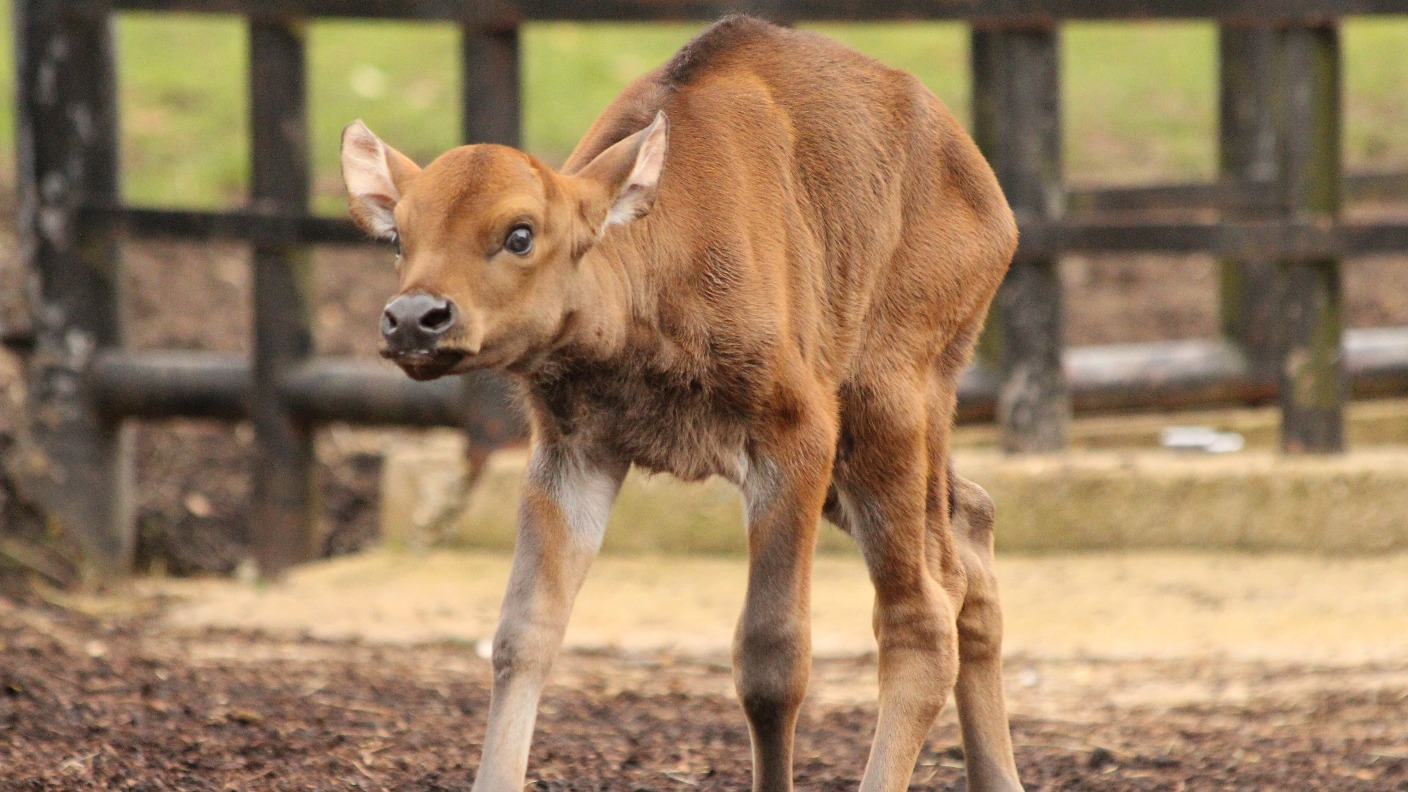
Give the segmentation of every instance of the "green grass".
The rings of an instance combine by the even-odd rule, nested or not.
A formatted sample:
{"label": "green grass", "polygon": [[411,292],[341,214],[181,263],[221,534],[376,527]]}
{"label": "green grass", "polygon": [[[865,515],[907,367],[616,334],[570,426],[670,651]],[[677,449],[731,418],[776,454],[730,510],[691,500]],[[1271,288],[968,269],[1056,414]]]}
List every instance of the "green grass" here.
{"label": "green grass", "polygon": [[0,36],[0,97],[6,97],[6,101],[0,101],[0,174],[4,179],[3,184],[8,185],[13,183],[14,161],[15,129],[13,114],[13,98],[15,94],[15,81],[11,0],[0,0]]}
{"label": "green grass", "polygon": [[[1128,183],[1212,177],[1216,166],[1216,29],[1210,22],[1067,25],[1062,36],[1065,171],[1080,182]],[[136,204],[207,207],[239,204],[248,188],[248,101],[244,93],[247,43],[242,20],[226,16],[125,14],[117,22],[122,119],[123,191]],[[307,26],[315,204],[320,211],[340,212],[337,146],[339,129],[358,116],[396,147],[423,162],[458,142],[458,50],[453,26],[403,23],[319,22]],[[695,25],[614,25],[536,24],[526,27],[523,43],[524,145],[551,163],[560,162],[593,118],[625,84],[663,60],[699,28]],[[1346,160],[1354,168],[1408,168],[1408,19],[1359,19],[1345,24]],[[967,28],[952,24],[817,25],[817,29],[888,63],[915,73],[964,120],[970,115]],[[13,91],[9,0],[1,0],[0,90]],[[12,181],[13,139],[12,105],[0,103],[0,176]]]}
{"label": "green grass", "polygon": [[1345,98],[1347,119],[1344,144],[1345,156],[1350,167],[1371,168],[1395,165],[1400,168],[1408,167],[1408,20],[1398,19],[1353,21],[1345,26],[1343,35],[1344,49],[1343,68],[1348,89]]}
{"label": "green grass", "polygon": [[248,107],[241,90],[247,71],[247,39],[241,21],[225,17],[139,15],[122,15],[116,28],[123,189],[128,199],[145,204],[205,207],[233,202],[247,190],[249,133]]}
{"label": "green grass", "polygon": [[1092,23],[1067,26],[1061,42],[1063,61],[1064,158],[1069,178],[1082,182],[1136,183],[1175,178],[1212,179],[1217,168],[1217,32],[1214,23]]}

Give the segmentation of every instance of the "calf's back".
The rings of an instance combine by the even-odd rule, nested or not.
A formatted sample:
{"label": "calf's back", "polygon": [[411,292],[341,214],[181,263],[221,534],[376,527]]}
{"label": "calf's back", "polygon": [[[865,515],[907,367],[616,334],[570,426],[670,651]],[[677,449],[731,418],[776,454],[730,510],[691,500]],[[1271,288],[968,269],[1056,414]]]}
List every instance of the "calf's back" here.
{"label": "calf's back", "polygon": [[849,381],[908,366],[923,373],[988,304],[1012,254],[1016,227],[990,169],[951,114],[916,79],[817,35],[736,16],[706,30],[663,66],[633,83],[595,122],[562,169],[570,176],[662,111],[669,120],[669,148],[657,202],[649,214],[606,235],[592,254],[625,277],[630,329],[620,344],[595,348],[591,341],[563,349],[556,364],[528,379],[544,425],[566,433],[586,429],[631,461],[691,478],[729,472],[754,423],[787,414],[813,387],[833,392]]}

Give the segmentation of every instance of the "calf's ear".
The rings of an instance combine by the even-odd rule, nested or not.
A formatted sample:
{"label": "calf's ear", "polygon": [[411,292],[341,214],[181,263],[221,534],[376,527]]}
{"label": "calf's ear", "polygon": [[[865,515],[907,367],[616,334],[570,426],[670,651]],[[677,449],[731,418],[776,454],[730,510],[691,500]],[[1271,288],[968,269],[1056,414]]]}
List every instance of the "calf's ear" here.
{"label": "calf's ear", "polygon": [[663,111],[659,111],[649,126],[609,147],[580,170],[579,177],[598,184],[610,198],[605,207],[605,216],[600,225],[601,230],[614,225],[627,223],[646,215],[654,206],[666,155],[668,122]]}
{"label": "calf's ear", "polygon": [[341,168],[348,195],[350,216],[361,229],[374,238],[390,239],[396,231],[392,212],[409,184],[421,169],[404,155],[387,145],[368,129],[362,121],[356,120],[343,129],[341,144]]}

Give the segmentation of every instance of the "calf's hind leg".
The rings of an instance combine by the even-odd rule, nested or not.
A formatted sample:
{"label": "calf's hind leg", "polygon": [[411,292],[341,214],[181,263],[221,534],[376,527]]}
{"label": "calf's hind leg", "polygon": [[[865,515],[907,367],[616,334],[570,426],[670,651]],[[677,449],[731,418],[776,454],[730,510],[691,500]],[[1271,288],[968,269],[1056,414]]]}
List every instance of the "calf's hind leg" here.
{"label": "calf's hind leg", "polygon": [[993,555],[994,504],[982,487],[955,474],[948,453],[948,441],[956,403],[956,384],[982,322],[980,318],[950,343],[929,386],[928,458],[926,554],[931,574],[947,593],[957,616],[959,667],[954,691],[963,740],[968,791],[977,792],[1020,792],[1004,698],[1001,651],[1002,623]]}
{"label": "calf's hind leg", "polygon": [[974,792],[1019,792],[1022,788],[1017,774],[1004,698],[1001,649],[1002,622],[993,557],[993,501],[981,487],[954,474],[949,467],[947,477],[953,511],[950,522],[956,550],[965,570],[966,586],[957,618],[960,664],[954,693],[963,737],[968,788]]}
{"label": "calf's hind leg", "polygon": [[926,449],[924,402],[920,387],[896,377],[883,382],[851,387],[846,394],[843,410],[851,438],[845,460],[835,470],[838,507],[865,560],[876,592],[874,626],[879,652],[880,699],[877,726],[861,787],[862,792],[905,790],[927,733],[953,685],[959,667],[954,607],[930,573],[926,563]]}

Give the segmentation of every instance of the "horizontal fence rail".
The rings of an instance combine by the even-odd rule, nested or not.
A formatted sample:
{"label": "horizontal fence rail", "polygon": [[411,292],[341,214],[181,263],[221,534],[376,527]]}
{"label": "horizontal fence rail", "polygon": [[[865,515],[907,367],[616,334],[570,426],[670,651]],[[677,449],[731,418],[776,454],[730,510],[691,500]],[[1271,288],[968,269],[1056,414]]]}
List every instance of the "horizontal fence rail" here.
{"label": "horizontal fence rail", "polygon": [[[1273,209],[1278,205],[1275,199],[1276,182],[1264,179],[1255,179],[1242,182],[1157,184],[1144,186],[1071,188],[1066,193],[1066,205],[1072,212],[1117,213],[1160,211],[1210,211],[1233,207]],[[1398,200],[1408,195],[1408,173],[1349,173],[1342,182],[1342,189],[1346,202]]]}
{"label": "horizontal fence rail", "polygon": [[[960,385],[961,420],[998,419],[1009,451],[1043,451],[1063,447],[1067,416],[1079,411],[1279,402],[1286,451],[1339,451],[1345,397],[1408,394],[1408,327],[1343,331],[1340,261],[1348,257],[1408,252],[1408,219],[1344,218],[1344,202],[1408,201],[1408,173],[1342,174],[1339,146],[1342,106],[1338,21],[1352,15],[1408,14],[1408,0],[846,0],[481,0],[15,0],[20,249],[38,285],[29,321],[4,326],[0,340],[26,355],[31,447],[21,480],[53,521],[80,541],[101,571],[121,574],[132,560],[130,419],[201,418],[255,424],[255,555],[267,575],[309,556],[318,521],[310,432],[324,423],[462,427],[476,458],[522,434],[501,379],[484,374],[418,384],[383,362],[313,356],[308,249],[314,245],[372,245],[348,220],[310,215],[303,20],[324,17],[454,22],[461,31],[462,140],[517,145],[520,119],[519,27],[530,21],[705,21],[742,11],[784,22],[950,20],[971,25],[974,136],[993,165],[1019,220],[1022,241],[973,366]],[[242,15],[249,25],[253,196],[244,208],[221,211],[127,207],[118,198],[116,75],[110,23],[116,12],[186,12]],[[1219,173],[1212,183],[1074,188],[1062,179],[1059,24],[1067,20],[1209,19],[1219,22]],[[124,237],[226,241],[249,245],[254,276],[253,355],[127,349],[121,319],[119,241]],[[1220,338],[1065,349],[1059,258],[1067,253],[1193,253],[1217,256],[1220,286]]]}
{"label": "horizontal fence rail", "polygon": [[[1176,341],[1077,347],[1067,350],[1063,366],[1077,412],[1259,403],[1275,399],[1276,382],[1254,377],[1248,362],[1235,345],[1219,340]],[[252,376],[247,358],[229,353],[145,351],[111,351],[97,357],[91,373],[97,409],[110,419],[179,417],[238,420],[249,418]],[[391,365],[355,358],[318,358],[291,369],[277,387],[292,413],[310,423],[460,427],[464,421],[461,389],[455,380],[413,381]],[[1345,336],[1346,369],[1352,395],[1364,397],[1408,393],[1408,328],[1351,329]],[[960,421],[992,420],[1001,377],[991,368],[979,364],[966,371],[959,389]],[[500,445],[521,436],[522,426],[511,418],[491,436]],[[480,387],[497,391],[502,385],[484,376]]]}
{"label": "horizontal fence rail", "polygon": [[945,20],[1009,26],[1076,20],[1211,19],[1254,25],[1317,22],[1348,16],[1403,14],[1402,0],[888,0],[760,0],[756,2],[710,2],[706,0],[448,0],[150,0],[62,0],[65,9],[85,13],[104,13],[110,10],[219,13],[268,18],[318,17],[470,22],[488,27],[516,25],[524,21],[709,21],[731,13],[748,13],[775,19],[829,21],[886,21]]}
{"label": "horizontal fence rail", "polygon": [[[1141,221],[1086,212],[1070,215],[1061,222],[1020,222],[1022,255],[1048,256],[1063,253],[1142,252],[1171,253],[1206,253],[1225,256],[1264,255],[1289,259],[1392,253],[1408,250],[1408,221],[1344,221],[1331,226],[1303,221],[1224,222],[1218,221]],[[191,211],[131,208],[85,210],[85,219],[136,238],[163,238],[235,241],[256,244],[332,244],[359,245],[382,244],[369,239],[347,219],[293,215],[250,209],[222,211]],[[1113,200],[1094,193],[1087,193],[1091,202]]]}
{"label": "horizontal fence rail", "polygon": [[1307,220],[1287,222],[1137,222],[1103,221],[1076,216],[1059,223],[1021,223],[1022,241],[1018,256],[1044,256],[1075,252],[1107,252],[1208,253],[1221,256],[1241,257],[1264,256],[1286,261],[1307,260],[1408,251],[1408,222],[1344,222],[1328,225]]}
{"label": "horizontal fence rail", "polygon": [[[113,419],[182,417],[227,420],[247,420],[252,410],[253,374],[247,357],[235,354],[153,351],[115,351],[103,353],[93,363],[92,374],[95,403],[101,413]],[[455,378],[418,383],[392,367],[360,359],[319,358],[292,367],[274,386],[293,414],[308,423],[344,422],[371,425],[458,426],[462,423],[461,386]]]}

